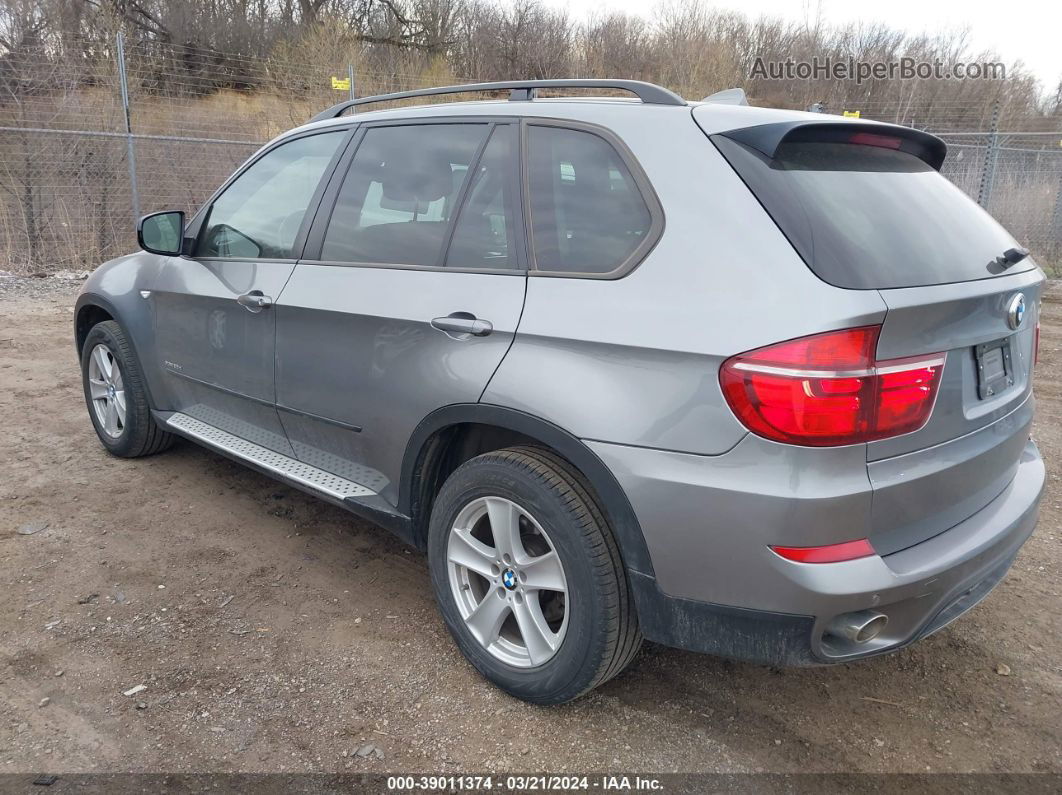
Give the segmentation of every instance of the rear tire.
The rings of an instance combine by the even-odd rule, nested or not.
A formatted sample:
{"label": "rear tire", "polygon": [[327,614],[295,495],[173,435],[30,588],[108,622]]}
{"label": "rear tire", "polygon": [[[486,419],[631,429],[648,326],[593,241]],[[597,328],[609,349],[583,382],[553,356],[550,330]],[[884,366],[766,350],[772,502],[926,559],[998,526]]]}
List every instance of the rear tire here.
{"label": "rear tire", "polygon": [[[576,698],[620,673],[636,655],[642,640],[622,561],[614,537],[581,474],[556,454],[536,447],[516,447],[479,455],[457,468],[443,484],[432,509],[428,549],[432,582],[443,617],[461,652],[486,678],[515,697],[537,704],[560,704]],[[505,526],[515,527],[515,543],[505,542]]]}
{"label": "rear tire", "polygon": [[95,325],[87,335],[82,349],[81,362],[84,394],[89,415],[100,442],[113,455],[125,458],[136,458],[161,452],[172,445],[175,436],[161,429],[151,415],[143,374],[126,334],[117,322],[110,320]]}

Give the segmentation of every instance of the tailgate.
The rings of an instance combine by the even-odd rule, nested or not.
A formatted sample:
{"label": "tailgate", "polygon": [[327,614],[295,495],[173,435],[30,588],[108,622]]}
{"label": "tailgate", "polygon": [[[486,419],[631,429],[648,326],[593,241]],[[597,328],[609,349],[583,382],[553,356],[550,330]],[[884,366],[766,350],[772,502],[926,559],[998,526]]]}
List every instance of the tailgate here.
{"label": "tailgate", "polygon": [[[913,433],[868,444],[868,469],[873,491],[871,541],[880,554],[888,554],[913,545],[946,530],[972,515],[1000,494],[1013,477],[1030,430],[1033,413],[1032,372],[1036,328],[1043,278],[1039,270],[957,284],[879,291],[889,308],[878,343],[878,359],[946,352],[947,358],[934,410],[925,427]],[[1021,295],[1026,309],[1020,323],[1016,323],[1011,310]]]}
{"label": "tailgate", "polygon": [[[1043,273],[1006,230],[938,171],[947,149],[937,137],[893,125],[801,117],[778,123],[756,125],[713,133],[709,137],[755,195],[808,266],[822,280],[847,290],[876,290],[888,306],[875,353],[879,364],[932,354],[946,354],[933,412],[920,430],[867,444],[868,473],[873,490],[870,540],[879,554],[895,553],[949,529],[981,509],[1000,494],[1013,477],[1028,435],[1033,411],[1031,373]],[[1019,302],[1025,308],[1019,323],[1016,318]]]}

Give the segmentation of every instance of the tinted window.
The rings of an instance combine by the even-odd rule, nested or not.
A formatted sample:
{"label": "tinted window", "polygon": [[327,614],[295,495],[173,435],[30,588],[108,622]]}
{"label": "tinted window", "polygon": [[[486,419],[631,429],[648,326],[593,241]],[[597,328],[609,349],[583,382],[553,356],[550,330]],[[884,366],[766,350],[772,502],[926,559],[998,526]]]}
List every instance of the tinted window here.
{"label": "tinted window", "polygon": [[449,225],[472,159],[487,132],[487,125],[426,125],[370,128],[366,133],[350,165],[325,234],[321,258],[326,261],[427,265],[439,265]]}
{"label": "tinted window", "polygon": [[278,146],[257,160],[230,185],[212,205],[195,254],[203,257],[290,258],[294,256],[292,249],[311,199],[329,162],[345,135],[342,130],[298,139]]}
{"label": "tinted window", "polygon": [[[1007,249],[1017,245],[1012,237],[971,199],[929,165],[910,153],[876,146],[830,142],[783,142],[773,159],[720,135],[713,139],[814,272],[825,281],[844,288],[881,289],[947,283],[986,278],[1000,272],[990,263]],[[1008,271],[1012,273],[1034,267],[1030,259]]]}
{"label": "tinted window", "polygon": [[585,273],[607,273],[621,266],[649,234],[651,223],[650,212],[623,160],[608,142],[593,133],[545,126],[530,126],[529,131],[529,169],[531,220],[536,266],[540,270]]}
{"label": "tinted window", "polygon": [[504,125],[495,128],[479,162],[475,167],[466,199],[458,214],[453,236],[445,261],[446,266],[473,268],[504,268],[515,267],[515,261],[512,220],[513,216],[511,182],[513,168],[514,132],[512,126]]}

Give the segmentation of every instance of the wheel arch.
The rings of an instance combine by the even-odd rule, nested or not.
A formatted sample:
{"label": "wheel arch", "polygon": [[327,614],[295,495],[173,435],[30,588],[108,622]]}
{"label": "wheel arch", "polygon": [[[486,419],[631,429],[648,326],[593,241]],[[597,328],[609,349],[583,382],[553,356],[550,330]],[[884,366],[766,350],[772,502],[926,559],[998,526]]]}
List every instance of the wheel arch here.
{"label": "wheel arch", "polygon": [[652,565],[639,522],[625,493],[611,471],[591,449],[576,437],[554,424],[528,413],[506,407],[484,404],[455,404],[438,409],[427,416],[416,428],[408,441],[403,459],[399,495],[399,511],[411,518],[413,542],[423,548],[433,499],[441,483],[440,472],[446,472],[442,461],[451,447],[454,433],[469,426],[502,430],[512,435],[512,442],[532,443],[549,448],[570,462],[588,481],[615,535],[626,567],[653,577]]}
{"label": "wheel arch", "polygon": [[[100,322],[112,320],[120,325],[125,332],[130,346],[144,376],[144,387],[147,393],[148,404],[153,409],[161,408],[155,399],[156,392],[153,374],[146,369],[142,348],[152,351],[154,326],[149,318],[141,317],[138,324],[131,324],[118,306],[107,297],[95,292],[86,292],[79,295],[74,310],[75,350],[80,362],[85,341],[92,328]],[[150,338],[146,341],[138,338],[138,334],[147,334]]]}
{"label": "wheel arch", "polygon": [[75,308],[75,345],[77,354],[80,358],[87,335],[94,326],[101,322],[112,320],[121,323],[116,310],[110,302],[100,296],[90,293],[79,296]]}

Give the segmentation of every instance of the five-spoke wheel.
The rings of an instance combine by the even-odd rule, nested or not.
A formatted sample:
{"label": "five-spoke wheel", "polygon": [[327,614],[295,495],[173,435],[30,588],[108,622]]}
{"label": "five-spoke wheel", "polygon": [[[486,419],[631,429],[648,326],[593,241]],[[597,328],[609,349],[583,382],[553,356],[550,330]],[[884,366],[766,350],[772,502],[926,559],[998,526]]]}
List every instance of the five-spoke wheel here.
{"label": "five-spoke wheel", "polygon": [[567,461],[543,448],[514,447],[480,454],[461,464],[448,476],[433,504],[428,542],[429,566],[439,608],[459,648],[476,668],[494,683],[517,697],[536,703],[555,704],[570,700],[616,675],[630,662],[639,647],[641,638],[619,551],[605,517],[582,475]]}
{"label": "five-spoke wheel", "polygon": [[92,422],[101,443],[109,452],[120,457],[133,458],[158,452],[170,446],[174,438],[158,425],[151,413],[144,377],[134,351],[121,325],[112,319],[95,324],[86,334],[81,349],[81,360],[84,395]]}
{"label": "five-spoke wheel", "polygon": [[526,667],[542,665],[555,654],[563,641],[567,625],[566,601],[568,594],[563,565],[543,526],[526,510],[511,500],[501,497],[483,497],[470,501],[458,515],[450,531],[447,553],[449,582],[462,617],[473,636],[495,657],[513,666]]}
{"label": "five-spoke wheel", "polygon": [[88,373],[88,382],[91,401],[97,419],[104,432],[113,439],[119,439],[126,424],[126,400],[125,387],[120,364],[111,351],[103,344],[97,344],[92,349],[89,360]]}

